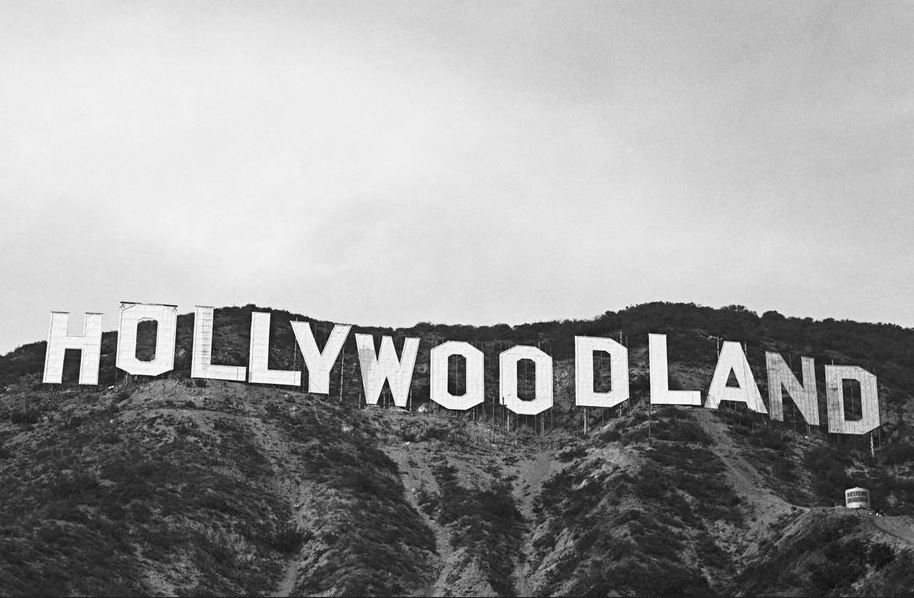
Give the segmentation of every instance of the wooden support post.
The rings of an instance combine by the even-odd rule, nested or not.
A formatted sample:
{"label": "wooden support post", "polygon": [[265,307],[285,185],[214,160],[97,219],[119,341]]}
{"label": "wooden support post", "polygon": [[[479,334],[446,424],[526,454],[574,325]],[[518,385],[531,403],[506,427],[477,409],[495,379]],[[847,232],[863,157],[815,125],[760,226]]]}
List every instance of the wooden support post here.
{"label": "wooden support post", "polygon": [[648,428],[648,438],[649,444],[651,444],[652,438],[652,432],[651,428],[652,424],[652,406],[650,402],[648,404],[649,411]]}
{"label": "wooden support post", "polygon": [[343,380],[345,364],[345,343],[343,347],[340,365],[339,395],[339,401],[342,405],[343,397]]}

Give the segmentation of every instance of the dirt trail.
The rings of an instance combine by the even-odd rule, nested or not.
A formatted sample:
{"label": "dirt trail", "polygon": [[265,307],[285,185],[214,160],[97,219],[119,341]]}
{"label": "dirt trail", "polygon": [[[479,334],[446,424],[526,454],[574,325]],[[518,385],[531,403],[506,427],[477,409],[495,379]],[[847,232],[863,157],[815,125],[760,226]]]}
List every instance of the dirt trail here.
{"label": "dirt trail", "polygon": [[533,510],[534,500],[541,492],[543,483],[550,475],[555,465],[551,453],[544,451],[535,456],[535,458],[521,461],[517,464],[516,474],[517,478],[514,483],[513,490],[513,495],[527,526],[527,530],[521,547],[521,551],[514,570],[515,588],[519,596],[533,596],[533,589],[529,584],[528,562],[533,550],[532,544],[535,528],[535,515]]}
{"label": "dirt trail", "polygon": [[770,526],[783,516],[798,508],[785,501],[767,489],[767,483],[754,466],[741,456],[738,449],[726,430],[726,425],[715,418],[712,412],[697,409],[698,422],[713,440],[716,446],[715,452],[722,460],[727,468],[727,478],[734,490],[745,503],[749,505],[753,516],[746,522],[749,528],[748,532],[742,537],[742,544],[747,548],[747,556],[758,550],[760,538],[768,533]]}
{"label": "dirt trail", "polygon": [[427,456],[419,446],[406,444],[402,447],[385,447],[385,452],[397,465],[400,471],[406,498],[434,534],[440,563],[439,573],[433,584],[420,590],[417,595],[430,596],[445,596],[447,588],[446,581],[455,564],[448,531],[433,518],[428,516],[418,503],[418,490],[424,486],[426,491],[434,493],[437,489],[437,484],[427,464]]}
{"label": "dirt trail", "polygon": [[[214,421],[227,419],[242,422],[245,428],[251,431],[253,439],[261,453],[269,460],[273,475],[273,488],[291,508],[295,524],[300,528],[305,527],[304,517],[299,507],[310,493],[310,488],[301,484],[300,478],[295,473],[297,459],[291,454],[289,445],[277,428],[265,423],[259,414],[250,411],[239,413],[205,407],[206,397],[235,397],[252,395],[250,389],[242,389],[229,383],[218,383],[211,381],[208,387],[188,387],[176,381],[163,380],[154,382],[133,392],[129,400],[122,403],[119,416],[123,420],[128,422],[137,418],[149,418],[159,415],[177,415],[189,421],[208,434],[217,435],[213,430]],[[297,554],[289,558],[273,595],[288,596],[292,594],[299,572],[300,560]],[[165,397],[180,403],[193,402],[192,407],[149,407],[147,402]],[[161,576],[150,572],[146,582],[157,591],[163,588]]]}
{"label": "dirt trail", "polygon": [[[282,437],[278,430],[266,425],[260,418],[249,418],[248,424],[260,449],[269,459],[274,473],[275,487],[278,492],[292,508],[294,524],[299,527],[304,527],[305,522],[299,505],[303,503],[308,494],[308,490],[301,485],[300,479],[293,475],[292,470],[293,459],[287,443]],[[292,595],[298,575],[300,562],[299,555],[295,554],[291,557],[286,564],[283,574],[274,592],[275,596],[286,597]]]}
{"label": "dirt trail", "polygon": [[289,597],[292,593],[297,579],[298,569],[297,562],[293,561],[288,563],[285,569],[284,574],[273,596],[284,597]]}
{"label": "dirt trail", "polygon": [[876,526],[886,533],[908,544],[909,547],[914,546],[914,518],[907,516],[891,516],[887,517],[873,517],[872,520]]}

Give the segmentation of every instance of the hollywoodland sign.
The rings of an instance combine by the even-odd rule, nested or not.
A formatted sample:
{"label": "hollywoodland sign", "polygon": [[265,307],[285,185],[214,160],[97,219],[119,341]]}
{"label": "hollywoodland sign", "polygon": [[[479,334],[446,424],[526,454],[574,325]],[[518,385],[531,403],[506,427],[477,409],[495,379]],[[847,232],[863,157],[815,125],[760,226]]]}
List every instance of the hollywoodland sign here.
{"label": "hollywoodland sign", "polygon": [[[701,406],[714,410],[724,401],[743,403],[752,411],[767,414],[772,420],[783,421],[783,399],[785,392],[811,427],[819,425],[814,359],[802,357],[802,382],[798,380],[779,353],[765,352],[769,400],[767,409],[740,343],[725,340],[703,405],[700,391],[669,389],[666,335],[649,333],[650,404]],[[133,375],[158,376],[174,369],[177,316],[176,305],[129,303],[122,303],[115,367]],[[248,366],[212,364],[214,308],[197,306],[195,314],[190,377],[276,385],[301,386],[301,370],[278,370],[268,368],[270,312],[252,312]],[[627,347],[609,338],[576,336],[575,341],[575,405],[582,407],[612,408],[629,399],[629,367]],[[499,354],[499,394],[501,404],[518,415],[536,415],[553,407],[553,358],[535,346],[517,345]],[[484,402],[484,354],[468,342],[446,341],[430,350],[430,400],[450,410],[467,410]],[[825,365],[828,432],[861,435],[880,427],[880,417],[876,376],[860,367]],[[391,336],[382,336],[379,351],[371,334],[354,334],[366,403],[376,405],[386,380],[396,406],[406,407],[420,340],[406,337],[399,357]],[[69,312],[51,312],[43,383],[62,383],[65,350],[74,349],[81,351],[79,384],[98,384],[103,314],[86,313],[83,335],[68,335]],[[291,326],[308,372],[308,392],[329,394],[331,372],[352,326],[335,324],[323,348],[319,348],[309,323],[292,321]],[[151,319],[157,323],[156,352],[152,360],[140,360],[136,356],[138,322]],[[594,387],[593,355],[603,351],[611,357],[611,391],[598,393]],[[530,401],[518,397],[517,363],[525,358],[535,365],[535,397]],[[465,392],[457,396],[448,390],[448,363],[451,355],[465,358]],[[860,388],[862,417],[848,421],[844,407],[844,380],[858,381]],[[727,385],[732,373],[738,385]]]}

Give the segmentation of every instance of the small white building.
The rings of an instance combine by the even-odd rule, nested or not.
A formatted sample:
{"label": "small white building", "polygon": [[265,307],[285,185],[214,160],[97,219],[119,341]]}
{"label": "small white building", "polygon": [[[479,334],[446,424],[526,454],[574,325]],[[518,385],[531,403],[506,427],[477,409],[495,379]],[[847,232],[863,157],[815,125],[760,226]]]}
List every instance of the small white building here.
{"label": "small white building", "polygon": [[870,509],[870,494],[867,489],[860,487],[856,487],[845,490],[845,494],[846,508],[861,508]]}

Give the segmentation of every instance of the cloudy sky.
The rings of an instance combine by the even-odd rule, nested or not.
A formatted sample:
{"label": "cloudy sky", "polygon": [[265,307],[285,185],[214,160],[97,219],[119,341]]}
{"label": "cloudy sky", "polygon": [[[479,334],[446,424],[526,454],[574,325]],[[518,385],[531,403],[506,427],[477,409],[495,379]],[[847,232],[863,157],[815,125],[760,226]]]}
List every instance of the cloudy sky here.
{"label": "cloudy sky", "polygon": [[106,312],[106,329],[114,329],[120,300],[178,303],[183,314],[195,305],[266,305],[343,322],[400,326],[423,321],[479,324],[584,317],[652,300],[689,301],[709,305],[745,304],[752,310],[914,325],[914,34],[912,2],[423,2],[164,3],[4,2],[0,5],[0,353],[46,336],[49,310]]}

